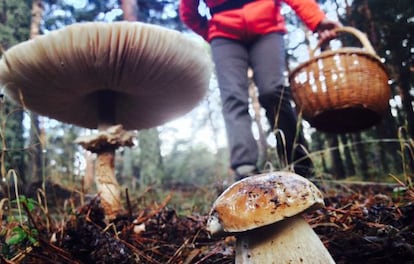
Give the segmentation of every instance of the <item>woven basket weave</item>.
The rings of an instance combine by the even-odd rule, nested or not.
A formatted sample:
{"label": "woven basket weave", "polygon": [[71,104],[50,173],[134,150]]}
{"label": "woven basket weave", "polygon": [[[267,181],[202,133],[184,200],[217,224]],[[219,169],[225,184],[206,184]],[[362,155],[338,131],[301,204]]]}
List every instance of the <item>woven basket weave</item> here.
{"label": "woven basket weave", "polygon": [[388,108],[391,92],[388,82],[388,76],[385,68],[366,37],[363,33],[352,27],[343,27],[335,30],[339,33],[345,32],[354,35],[362,44],[363,48],[341,48],[337,50],[322,51],[317,57],[313,54],[324,43],[320,43],[310,54],[310,60],[300,65],[292,71],[289,77],[293,99],[306,120],[315,128],[322,131],[332,133],[339,133],[356,132],[370,127],[378,123]]}

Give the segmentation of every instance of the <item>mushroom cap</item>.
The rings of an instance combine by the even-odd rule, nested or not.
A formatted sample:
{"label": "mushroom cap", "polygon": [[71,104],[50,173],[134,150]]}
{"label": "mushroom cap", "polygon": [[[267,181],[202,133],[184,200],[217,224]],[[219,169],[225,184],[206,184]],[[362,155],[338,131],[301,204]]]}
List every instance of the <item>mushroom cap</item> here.
{"label": "mushroom cap", "polygon": [[94,153],[99,153],[109,149],[116,149],[122,146],[126,146],[130,147],[134,145],[133,140],[135,138],[135,134],[130,131],[125,131],[121,125],[114,125],[104,130],[98,131],[98,133],[78,137],[75,141],[86,149]]}
{"label": "mushroom cap", "polygon": [[209,84],[212,63],[206,46],[199,41],[186,36],[180,32],[153,25],[137,22],[95,22],[77,23],[21,43],[12,47],[4,53],[0,63],[0,85],[5,88],[5,92],[12,100],[37,113],[65,122],[88,128],[98,128],[102,117],[98,109],[101,104],[106,113],[112,115],[113,125],[120,124],[127,130],[154,127],[190,111],[204,96]]}
{"label": "mushroom cap", "polygon": [[281,171],[255,175],[241,180],[235,183],[228,188],[218,197],[213,206],[207,225],[207,230],[212,234],[218,233],[223,230],[227,232],[241,232],[253,229],[281,221],[285,218],[294,216],[305,211],[323,207],[324,203],[322,194],[314,184],[301,176],[291,172]]}

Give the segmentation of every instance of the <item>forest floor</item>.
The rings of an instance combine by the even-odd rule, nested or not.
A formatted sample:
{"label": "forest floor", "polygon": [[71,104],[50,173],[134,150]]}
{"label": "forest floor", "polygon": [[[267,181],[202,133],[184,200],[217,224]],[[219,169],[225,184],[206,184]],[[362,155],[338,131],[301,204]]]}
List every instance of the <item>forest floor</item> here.
{"label": "forest floor", "polygon": [[[0,263],[175,263],[189,264],[196,263],[234,263],[234,250],[235,238],[231,236],[220,238],[210,238],[205,230],[207,213],[180,213],[171,204],[171,195],[184,191],[176,189],[159,201],[147,201],[146,205],[137,204],[127,196],[125,212],[110,222],[106,221],[98,197],[90,197],[80,206],[76,206],[77,201],[65,202],[59,210],[58,217],[53,218],[51,205],[47,208],[36,203],[36,199],[25,201],[20,209],[21,219],[25,218],[26,224],[21,221],[5,221],[7,217],[6,211],[2,211],[3,225],[0,233],[1,253]],[[324,191],[326,207],[305,215],[306,219],[321,239],[337,263],[382,263],[414,263],[414,189],[396,185],[371,183],[332,183],[320,182],[316,184]],[[195,190],[186,190],[184,196],[188,198],[195,194]]]}

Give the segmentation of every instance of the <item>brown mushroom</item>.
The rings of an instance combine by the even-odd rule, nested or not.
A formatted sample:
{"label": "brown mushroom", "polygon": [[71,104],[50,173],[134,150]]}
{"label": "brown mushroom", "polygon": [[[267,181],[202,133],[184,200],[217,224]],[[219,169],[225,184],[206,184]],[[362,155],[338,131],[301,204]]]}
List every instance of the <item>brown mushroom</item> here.
{"label": "brown mushroom", "polygon": [[5,88],[5,94],[22,106],[39,114],[82,127],[99,130],[98,135],[90,141],[84,138],[79,139],[80,143],[90,150],[96,152],[103,168],[97,170],[96,178],[100,192],[109,194],[116,203],[107,200],[112,211],[118,211],[120,196],[118,186],[115,177],[113,161],[116,147],[132,144],[132,136],[124,130],[144,129],[154,127],[190,111],[203,98],[209,83],[211,68],[210,56],[202,44],[176,31],[153,25],[137,22],[124,22],[90,22],[74,24],[14,46],[4,53],[0,63],[0,85]]}
{"label": "brown mushroom", "polygon": [[211,235],[217,235],[225,232],[236,235],[236,264],[245,263],[334,263],[333,259],[316,234],[306,221],[300,214],[324,206],[322,194],[313,183],[298,175],[290,172],[275,172],[264,174],[260,174],[249,177],[235,183],[222,193],[214,203],[207,225],[207,229]]}

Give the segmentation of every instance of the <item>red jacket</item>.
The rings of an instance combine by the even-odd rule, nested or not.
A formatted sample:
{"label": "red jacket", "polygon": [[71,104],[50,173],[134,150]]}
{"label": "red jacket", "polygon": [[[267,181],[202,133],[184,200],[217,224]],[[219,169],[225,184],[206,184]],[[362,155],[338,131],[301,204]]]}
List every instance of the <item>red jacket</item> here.
{"label": "red jacket", "polygon": [[[286,32],[284,17],[280,14],[281,5],[281,0],[256,0],[244,5],[242,8],[224,11],[214,14],[210,20],[200,15],[198,11],[199,0],[180,0],[179,14],[181,19],[188,27],[208,41],[216,37],[222,37],[241,40],[248,40],[260,35],[272,32]],[[326,16],[314,0],[282,0],[292,8],[309,29],[315,30],[317,26]],[[227,1],[235,1],[233,0],[203,0],[210,9],[216,7]]]}

